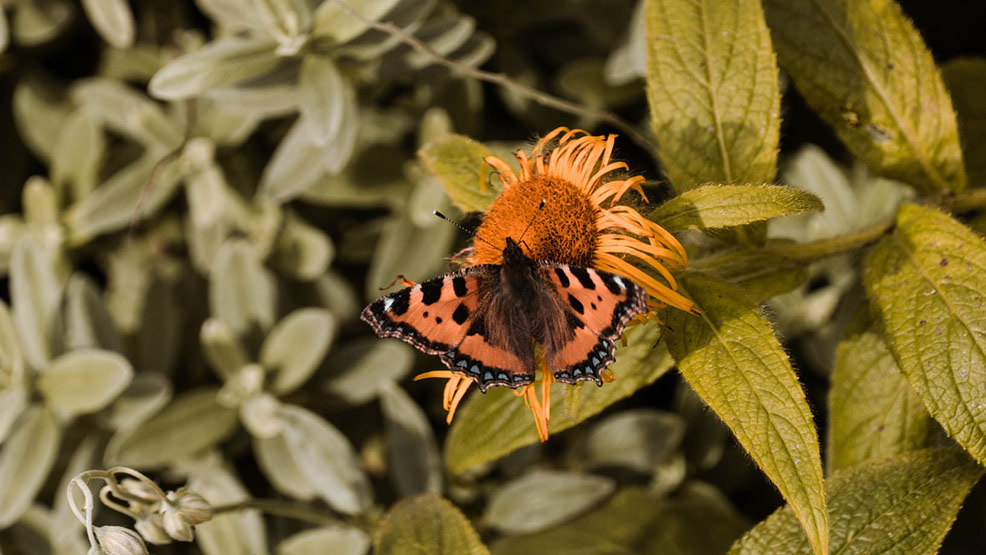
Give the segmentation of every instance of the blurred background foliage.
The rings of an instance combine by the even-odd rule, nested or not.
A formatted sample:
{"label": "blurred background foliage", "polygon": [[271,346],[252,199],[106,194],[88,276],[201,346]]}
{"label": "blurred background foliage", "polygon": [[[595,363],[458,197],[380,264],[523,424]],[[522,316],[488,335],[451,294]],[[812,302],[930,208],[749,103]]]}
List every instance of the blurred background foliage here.
{"label": "blurred background foliage", "polygon": [[[558,124],[616,133],[603,111],[647,128],[642,2],[568,0],[556,2],[401,0],[347,0],[352,9],[331,0],[0,0],[0,377],[0,550],[4,553],[83,553],[88,546],[62,495],[68,479],[82,470],[120,463],[149,471],[163,484],[187,483],[217,506],[257,498],[270,505],[218,516],[198,529],[196,543],[156,546],[159,553],[365,553],[375,533],[379,549],[408,540],[392,531],[442,521],[460,533],[445,540],[467,552],[488,544],[495,553],[546,553],[554,550],[721,553],[746,530],[782,505],[781,498],[713,414],[674,372],[667,353],[650,358],[647,375],[617,374],[632,384],[598,401],[545,444],[528,444],[497,460],[449,472],[445,441],[448,434],[437,384],[410,382],[410,375],[438,364],[400,342],[378,340],[356,316],[399,273],[417,281],[438,274],[469,238],[431,215],[437,209],[474,223],[452,205],[423,147],[453,132],[472,137],[503,157]],[[781,180],[818,195],[828,209],[820,215],[778,222],[771,236],[808,241],[850,231],[888,216],[908,190],[864,171],[782,75]],[[763,292],[825,438],[827,377],[842,330],[862,296],[852,256],[831,258]],[[986,7],[958,2],[901,1],[940,64],[960,56],[985,55]],[[585,108],[577,115],[550,108],[517,91],[458,74],[367,22],[389,21],[451,62],[490,70]],[[978,487],[945,545],[958,554],[986,549],[974,523],[986,516],[986,490]],[[617,148],[658,201],[671,195],[650,152],[623,136]],[[970,164],[969,184],[982,185],[982,165]],[[464,426],[454,433],[487,436],[498,431]],[[643,329],[637,342],[652,346],[659,334]],[[130,526],[107,512],[96,517]]]}

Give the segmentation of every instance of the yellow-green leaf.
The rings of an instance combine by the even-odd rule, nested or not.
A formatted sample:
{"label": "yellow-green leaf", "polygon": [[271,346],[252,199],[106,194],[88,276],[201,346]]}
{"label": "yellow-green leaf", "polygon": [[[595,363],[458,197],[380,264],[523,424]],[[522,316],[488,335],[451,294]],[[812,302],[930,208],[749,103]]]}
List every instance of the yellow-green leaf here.
{"label": "yellow-green leaf", "polygon": [[[472,393],[472,397],[459,408],[446,442],[445,457],[449,472],[457,474],[477,465],[496,459],[518,448],[539,441],[533,415],[522,399],[506,388],[493,388],[485,394]],[[672,360],[663,346],[654,349],[664,329],[654,323],[632,328],[626,332],[628,346],[617,349],[616,360],[610,368],[616,376],[616,380],[600,388],[585,383],[576,386],[554,383],[551,387],[552,401],[549,426],[549,433],[554,434],[574,426],[658,379],[672,367]]]}
{"label": "yellow-green leaf", "polygon": [[986,185],[986,95],[982,95],[982,85],[986,80],[986,58],[960,58],[951,60],[942,67],[942,76],[949,91],[958,117],[958,125],[962,149],[968,181],[972,186],[979,187]]}
{"label": "yellow-green leaf", "polygon": [[666,202],[654,210],[648,217],[671,232],[689,229],[715,229],[743,225],[782,216],[821,211],[825,208],[820,199],[807,191],[784,186],[762,185],[737,185],[733,186],[707,185],[686,191]]}
{"label": "yellow-green leaf", "polygon": [[778,72],[762,10],[757,0],[722,2],[711,0],[647,0],[645,11],[648,50],[647,89],[652,125],[660,144],[659,153],[672,183],[679,192],[707,183],[757,183],[774,181],[780,123]]}
{"label": "yellow-green leaf", "polygon": [[59,414],[70,416],[94,412],[102,409],[119,396],[133,380],[133,368],[127,359],[115,352],[96,349],[79,349],[62,355],[53,360],[43,374],[39,376],[37,387],[49,407]]}
{"label": "yellow-green leaf", "polygon": [[880,174],[908,182],[927,192],[962,191],[966,183],[955,117],[950,99],[931,55],[918,33],[893,0],[765,0],[764,8],[780,63],[809,104],[830,125],[852,153]]}
{"label": "yellow-green leaf", "polygon": [[866,260],[864,278],[868,294],[878,308],[888,343],[899,366],[933,417],[966,449],[981,462],[986,462],[986,311],[982,308],[986,295],[986,245],[980,237],[948,216],[934,209],[906,204],[898,214],[896,231],[881,241]]}
{"label": "yellow-green leaf", "polygon": [[62,433],[60,424],[51,412],[40,406],[34,405],[25,410],[15,424],[14,428],[0,450],[0,497],[3,501],[0,505],[0,529],[7,528],[20,517],[36,497],[57,457]]}
{"label": "yellow-green leaf", "polygon": [[135,30],[134,17],[126,0],[83,0],[82,5],[92,25],[104,40],[114,48],[125,49],[133,45]]}
{"label": "yellow-green leaf", "polygon": [[404,500],[393,506],[380,525],[374,539],[374,552],[378,555],[481,555],[489,553],[468,521],[457,508],[448,501],[435,494],[427,494]]}
{"label": "yellow-green leaf", "polygon": [[769,251],[765,249],[753,249],[741,247],[723,251],[695,260],[689,267],[689,271],[696,271],[727,280],[741,287],[746,295],[754,301],[763,301],[796,288],[809,278],[806,264]]}
{"label": "yellow-green leaf", "polygon": [[[959,450],[932,449],[906,453],[893,458],[869,462],[836,473],[829,479],[828,486],[831,529],[830,552],[849,555],[883,553],[935,554],[967,494],[983,473],[983,469]],[[790,506],[781,509],[746,534],[729,552],[734,555],[773,553],[796,554],[810,554],[809,546],[799,528]]]}
{"label": "yellow-green leaf", "polygon": [[442,183],[455,205],[465,212],[484,211],[500,192],[492,186],[499,180],[489,180],[492,170],[484,164],[483,159],[494,154],[489,148],[467,137],[454,134],[448,134],[425,145],[418,151],[418,156],[427,167]]}
{"label": "yellow-green leaf", "polygon": [[683,275],[680,284],[704,314],[699,316],[667,309],[662,317],[671,329],[667,342],[682,374],[696,392],[730,428],[737,439],[792,506],[816,553],[828,553],[828,525],[818,438],[805,395],[786,355],[773,333],[769,323],[759,312],[755,303],[747,299],[741,290],[727,283],[697,273]]}
{"label": "yellow-green leaf", "polygon": [[868,460],[877,460],[921,447],[926,439],[930,417],[911,386],[898,368],[870,312],[870,307],[864,304],[857,310],[837,349],[829,396],[829,421],[827,459],[830,472]]}
{"label": "yellow-green leaf", "polygon": [[177,58],[167,64],[154,75],[148,86],[149,92],[156,97],[169,100],[181,99],[199,95],[212,89],[230,85],[264,74],[278,66],[283,60],[274,54],[275,46],[269,39],[244,38],[231,36],[214,40],[200,49]]}

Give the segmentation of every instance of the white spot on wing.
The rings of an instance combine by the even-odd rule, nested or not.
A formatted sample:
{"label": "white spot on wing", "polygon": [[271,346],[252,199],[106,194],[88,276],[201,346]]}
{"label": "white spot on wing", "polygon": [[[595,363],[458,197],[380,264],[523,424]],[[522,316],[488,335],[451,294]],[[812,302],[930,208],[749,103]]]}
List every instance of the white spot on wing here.
{"label": "white spot on wing", "polygon": [[626,288],[625,284],[624,283],[621,278],[617,276],[613,276],[613,281],[619,286],[621,290],[625,290]]}
{"label": "white spot on wing", "polygon": [[393,298],[389,297],[385,297],[387,298],[384,298],[384,311],[390,311],[391,306],[394,302]]}

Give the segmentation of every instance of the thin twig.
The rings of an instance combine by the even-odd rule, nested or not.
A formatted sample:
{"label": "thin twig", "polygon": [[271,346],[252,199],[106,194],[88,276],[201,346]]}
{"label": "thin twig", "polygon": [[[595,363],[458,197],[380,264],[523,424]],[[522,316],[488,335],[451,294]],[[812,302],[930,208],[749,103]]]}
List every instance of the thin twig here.
{"label": "thin twig", "polygon": [[578,104],[546,93],[513,80],[508,75],[478,69],[447,58],[428,45],[391,22],[380,22],[365,17],[345,2],[341,0],[334,0],[340,7],[352,17],[369,27],[395,37],[408,46],[429,57],[436,63],[445,67],[456,73],[490,83],[512,91],[541,105],[580,117],[594,118],[607,123],[618,129],[654,157],[657,152],[657,145],[634,125],[612,112],[593,110]]}
{"label": "thin twig", "polygon": [[213,507],[213,514],[219,514],[237,512],[250,509],[257,509],[264,513],[279,516],[296,519],[318,525],[329,525],[344,522],[333,513],[304,504],[273,499],[247,499],[237,502]]}

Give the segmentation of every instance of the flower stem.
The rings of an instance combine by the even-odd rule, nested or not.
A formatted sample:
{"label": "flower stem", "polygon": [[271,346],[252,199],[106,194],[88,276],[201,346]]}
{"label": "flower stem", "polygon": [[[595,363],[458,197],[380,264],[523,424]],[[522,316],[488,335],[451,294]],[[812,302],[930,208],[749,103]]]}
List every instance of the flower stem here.
{"label": "flower stem", "polygon": [[247,499],[237,502],[213,507],[213,514],[228,513],[251,509],[257,509],[268,514],[296,519],[318,525],[325,525],[338,524],[344,521],[331,512],[304,504],[274,499]]}

